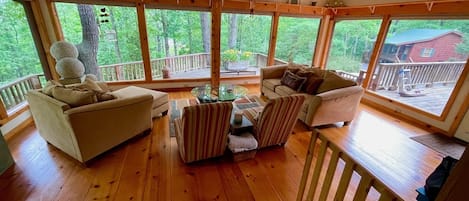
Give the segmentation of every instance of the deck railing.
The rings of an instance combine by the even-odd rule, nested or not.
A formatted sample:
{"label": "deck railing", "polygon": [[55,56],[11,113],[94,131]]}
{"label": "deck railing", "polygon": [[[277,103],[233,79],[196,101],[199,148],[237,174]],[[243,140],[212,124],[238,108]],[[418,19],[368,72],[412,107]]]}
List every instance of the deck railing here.
{"label": "deck railing", "polygon": [[2,111],[2,118],[10,110],[14,108],[19,105],[25,101],[25,96],[28,91],[34,89],[38,89],[42,87],[40,81],[39,77],[43,75],[28,75],[30,76],[23,77],[0,87],[0,97],[4,107],[5,111]]}
{"label": "deck railing", "polygon": [[[371,89],[374,91],[378,89],[396,90],[398,86],[399,76],[399,72],[404,72],[410,73],[410,79],[406,85],[414,86],[419,85],[425,85],[426,87],[430,87],[434,84],[441,83],[447,84],[448,83],[455,83],[461,74],[465,66],[465,62],[428,62],[424,63],[380,63],[377,67],[371,83]],[[366,71],[361,71],[358,73],[353,73],[337,70],[336,72],[343,77],[358,82],[360,85],[366,76]]]}
{"label": "deck railing", "polygon": [[[193,54],[169,57],[151,60],[152,78],[155,79],[159,79],[163,77],[163,73],[162,72],[163,68],[168,67],[171,73],[176,73],[185,72],[202,69],[210,68],[211,64],[210,54],[206,53],[196,53],[198,54]],[[136,61],[134,62],[130,62],[118,64],[105,65],[99,67],[101,74],[101,80],[106,81],[138,80],[142,80],[145,78],[144,73],[143,61]],[[249,63],[249,67],[262,67],[267,65],[267,55],[259,53],[253,53]],[[286,62],[275,58],[275,64],[281,64]]]}
{"label": "deck railing", "polygon": [[442,83],[455,83],[461,74],[464,68],[466,62],[426,62],[424,63],[380,63],[375,71],[375,77],[371,84],[372,90],[381,89],[381,88],[393,90],[397,88],[399,77],[399,72],[405,71],[410,73],[410,79],[407,84],[412,86],[421,85],[425,85],[430,88],[433,84]]}

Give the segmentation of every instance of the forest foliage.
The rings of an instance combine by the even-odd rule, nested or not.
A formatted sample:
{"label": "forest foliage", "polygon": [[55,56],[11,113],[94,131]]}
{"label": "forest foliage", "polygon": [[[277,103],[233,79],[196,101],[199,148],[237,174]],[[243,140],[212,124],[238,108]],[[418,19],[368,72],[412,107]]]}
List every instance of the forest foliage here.
{"label": "forest foliage", "polygon": [[[173,56],[201,53],[209,53],[210,41],[206,34],[210,34],[210,13],[206,12],[156,9],[147,8],[145,12],[146,16],[147,33],[151,59],[163,58]],[[0,82],[5,83],[30,74],[41,73],[42,71],[23,9],[20,4],[12,1],[0,2],[0,19],[2,36],[0,38]],[[99,66],[129,62],[136,62],[142,60],[137,16],[135,7],[103,6],[95,5],[94,9],[99,28],[99,40],[97,60]],[[365,52],[371,51],[382,20],[376,19],[367,20],[341,20],[336,24],[328,60],[327,68],[345,70],[351,72],[357,72],[361,65],[361,60]],[[223,13],[221,31],[221,52],[231,49],[263,54],[267,54],[269,46],[272,16],[268,15]],[[275,54],[276,58],[286,61],[306,64],[310,65],[313,57],[320,20],[319,18],[305,18],[280,16]],[[461,32],[464,36],[463,42],[456,47],[458,52],[465,55],[469,54],[469,20],[393,20],[387,36],[406,30],[418,28],[449,29]],[[79,44],[82,40],[82,28],[76,4],[64,3],[55,3],[59,20],[65,39],[75,44]],[[203,21],[209,22],[204,26]]]}

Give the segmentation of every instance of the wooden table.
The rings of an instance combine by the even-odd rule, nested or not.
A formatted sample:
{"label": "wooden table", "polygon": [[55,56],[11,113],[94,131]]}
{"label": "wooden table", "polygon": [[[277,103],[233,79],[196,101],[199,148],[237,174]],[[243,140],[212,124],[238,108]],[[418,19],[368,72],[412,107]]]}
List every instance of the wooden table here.
{"label": "wooden table", "polygon": [[242,118],[242,122],[240,123],[235,123],[234,120],[234,115],[231,116],[230,125],[230,130],[231,134],[236,135],[238,135],[242,133],[247,131],[252,133],[253,126],[252,122],[243,115]]}

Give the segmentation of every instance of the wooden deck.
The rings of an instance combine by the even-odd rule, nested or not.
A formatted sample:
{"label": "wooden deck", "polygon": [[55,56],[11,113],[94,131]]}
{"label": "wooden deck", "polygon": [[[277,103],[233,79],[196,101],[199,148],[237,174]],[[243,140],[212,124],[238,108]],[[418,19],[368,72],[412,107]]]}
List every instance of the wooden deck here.
{"label": "wooden deck", "polygon": [[[17,164],[0,176],[0,194],[2,200],[176,200],[245,200],[274,201],[279,200],[288,201],[295,200],[311,133],[300,122],[295,126],[294,133],[284,147],[271,148],[258,151],[255,159],[234,163],[227,157],[204,161],[189,165],[183,164],[179,155],[176,140],[169,137],[168,116],[154,119],[154,128],[150,135],[137,137],[100,156],[86,168],[76,162],[45,142],[39,135],[35,127],[31,126],[9,139],[8,143]],[[379,112],[362,104],[356,117],[350,126],[333,125],[318,129],[325,135],[357,159],[406,200],[415,200],[416,194],[414,189],[424,184],[425,179],[441,160],[441,156],[432,150],[410,139],[412,136],[429,134],[428,132]],[[170,92],[170,99],[191,98],[190,92]],[[255,94],[259,93],[257,86],[249,87],[250,92]]]}
{"label": "wooden deck", "polygon": [[[171,78],[207,78],[211,76],[211,69],[209,68],[203,68],[205,69],[201,69],[183,72],[173,73],[170,74]],[[260,68],[256,67],[249,67],[247,70],[238,72],[234,71],[228,71],[224,70],[220,72],[221,77],[232,77],[245,76],[260,75]]]}
{"label": "wooden deck", "polygon": [[400,102],[423,110],[436,115],[439,116],[442,112],[454,88],[454,84],[448,84],[444,85],[442,84],[438,84],[431,87],[432,88],[425,88],[425,87],[417,89],[426,95],[414,97],[404,97],[399,94],[398,90],[388,90],[384,89],[375,91],[376,93],[389,98],[396,100]]}

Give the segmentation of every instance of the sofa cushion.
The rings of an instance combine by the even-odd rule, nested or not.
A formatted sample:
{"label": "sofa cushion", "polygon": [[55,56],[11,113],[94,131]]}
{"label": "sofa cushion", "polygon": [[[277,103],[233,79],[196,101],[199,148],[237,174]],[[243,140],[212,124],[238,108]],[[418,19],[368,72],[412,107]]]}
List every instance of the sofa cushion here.
{"label": "sofa cushion", "polygon": [[356,82],[349,80],[345,79],[333,72],[328,72],[330,71],[326,72],[324,76],[324,80],[317,90],[318,95],[320,93],[321,93],[335,89],[348,87],[357,85],[356,84]]}
{"label": "sofa cushion", "polygon": [[266,88],[271,90],[274,91],[277,86],[281,85],[281,80],[279,79],[265,79],[262,81],[263,87],[267,87]]}
{"label": "sofa cushion", "polygon": [[97,101],[96,93],[92,91],[86,90],[80,90],[69,88],[60,87],[56,87],[52,89],[52,94],[54,98],[59,100],[70,105],[72,107],[76,107],[93,103],[96,103]]}
{"label": "sofa cushion", "polygon": [[299,93],[297,91],[292,89],[289,87],[284,85],[280,85],[275,88],[275,93],[276,93],[281,96],[287,96]]}
{"label": "sofa cushion", "polygon": [[304,77],[300,77],[293,73],[287,70],[284,74],[281,80],[282,85],[285,85],[296,91],[299,91],[306,80],[306,78]]}
{"label": "sofa cushion", "polygon": [[47,81],[46,85],[43,87],[42,92],[47,95],[52,96],[52,89],[58,86],[60,87],[64,87],[63,86],[61,83],[54,80],[51,80]]}

